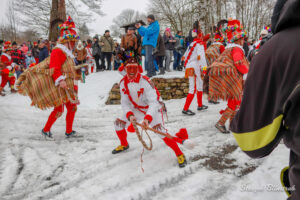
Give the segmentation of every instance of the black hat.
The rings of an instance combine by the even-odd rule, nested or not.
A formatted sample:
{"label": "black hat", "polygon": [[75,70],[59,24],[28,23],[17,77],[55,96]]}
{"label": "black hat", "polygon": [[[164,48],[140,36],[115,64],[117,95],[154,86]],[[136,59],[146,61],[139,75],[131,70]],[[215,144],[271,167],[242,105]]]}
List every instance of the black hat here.
{"label": "black hat", "polygon": [[129,25],[128,30],[135,30],[137,29],[133,26],[130,26]]}
{"label": "black hat", "polygon": [[18,45],[17,44],[15,40],[12,44],[12,46],[14,45]]}
{"label": "black hat", "polygon": [[155,20],[155,18],[153,14],[151,14],[146,17],[149,18],[153,20]]}
{"label": "black hat", "polygon": [[105,30],[105,33],[110,32],[109,30]]}

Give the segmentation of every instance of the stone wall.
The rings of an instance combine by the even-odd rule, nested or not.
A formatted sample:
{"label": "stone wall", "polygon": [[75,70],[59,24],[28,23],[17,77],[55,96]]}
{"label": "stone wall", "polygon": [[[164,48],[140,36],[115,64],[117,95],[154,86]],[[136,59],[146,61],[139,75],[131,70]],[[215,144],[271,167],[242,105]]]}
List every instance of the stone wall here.
{"label": "stone wall", "polygon": [[[178,99],[185,98],[188,93],[189,89],[188,88],[188,79],[182,78],[153,78],[152,81],[156,87],[159,91],[163,100]],[[120,104],[120,98],[121,98],[119,85],[117,83],[115,84],[114,84],[110,92],[108,100],[106,102],[107,105],[111,105]]]}

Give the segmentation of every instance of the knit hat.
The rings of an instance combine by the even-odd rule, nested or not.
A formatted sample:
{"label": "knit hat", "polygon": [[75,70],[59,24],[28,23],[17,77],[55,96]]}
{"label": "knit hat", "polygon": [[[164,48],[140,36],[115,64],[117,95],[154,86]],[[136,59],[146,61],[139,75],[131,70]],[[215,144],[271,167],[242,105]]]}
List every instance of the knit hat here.
{"label": "knit hat", "polygon": [[228,43],[233,43],[238,40],[245,37],[247,34],[247,32],[243,30],[243,25],[241,25],[240,21],[235,19],[234,20],[230,19],[229,21],[228,19],[228,24],[226,28],[223,29],[224,33],[226,30]]}
{"label": "knit hat", "polygon": [[155,18],[153,14],[151,14],[146,17],[153,20],[155,20]]}
{"label": "knit hat", "polygon": [[60,43],[64,43],[72,41],[77,41],[79,38],[76,31],[73,29],[76,28],[75,24],[71,17],[69,16],[67,20],[67,21],[62,24],[59,25],[60,33],[60,37],[58,38],[58,42]]}
{"label": "knit hat", "polygon": [[170,28],[166,28],[165,31],[166,32],[167,32],[171,33],[171,29]]}

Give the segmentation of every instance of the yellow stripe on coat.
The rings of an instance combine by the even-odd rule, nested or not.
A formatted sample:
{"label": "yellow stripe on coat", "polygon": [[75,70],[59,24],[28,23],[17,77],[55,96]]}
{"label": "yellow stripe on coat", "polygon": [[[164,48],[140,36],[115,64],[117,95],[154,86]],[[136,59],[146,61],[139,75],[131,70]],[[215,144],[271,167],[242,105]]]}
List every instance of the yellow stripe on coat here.
{"label": "yellow stripe on coat", "polygon": [[245,133],[233,133],[234,136],[238,144],[243,151],[252,151],[260,149],[266,146],[272,142],[275,138],[280,128],[282,122],[283,116],[284,115],[279,115],[278,117],[274,119],[272,123],[256,131]]}

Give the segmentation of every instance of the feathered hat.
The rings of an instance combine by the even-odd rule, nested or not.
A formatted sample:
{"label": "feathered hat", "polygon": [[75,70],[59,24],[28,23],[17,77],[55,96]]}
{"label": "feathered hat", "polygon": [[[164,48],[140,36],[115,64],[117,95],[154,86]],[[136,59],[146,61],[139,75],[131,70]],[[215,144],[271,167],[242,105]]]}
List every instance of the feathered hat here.
{"label": "feathered hat", "polygon": [[61,23],[58,27],[60,31],[60,37],[58,38],[58,42],[63,43],[65,43],[71,41],[76,41],[80,38],[77,34],[77,32],[73,29],[76,28],[75,24],[71,17],[69,16],[67,20],[67,21],[62,24]]}
{"label": "feathered hat", "polygon": [[4,44],[3,48],[4,50],[4,52],[9,51],[11,51],[12,50],[11,43],[10,41],[6,41]]}
{"label": "feathered hat", "polygon": [[220,20],[217,25],[217,27],[215,27],[214,42],[218,42],[223,43],[225,41],[225,37],[226,37],[224,34],[224,32],[222,32],[222,28],[224,24],[228,23],[228,21],[226,20]]}
{"label": "feathered hat", "polygon": [[247,34],[247,32],[243,30],[243,25],[241,25],[240,21],[235,19],[230,19],[229,18],[227,27],[222,30],[227,32],[227,39],[229,43],[233,43],[238,40],[245,37]]}

